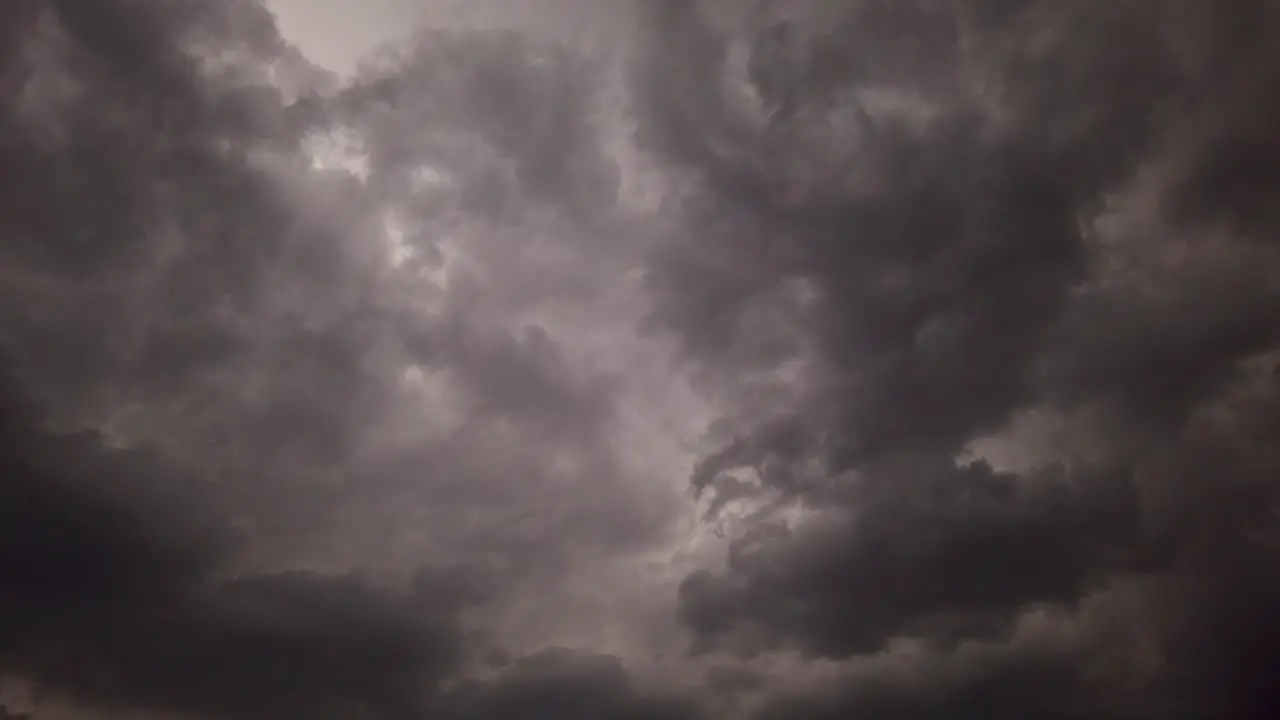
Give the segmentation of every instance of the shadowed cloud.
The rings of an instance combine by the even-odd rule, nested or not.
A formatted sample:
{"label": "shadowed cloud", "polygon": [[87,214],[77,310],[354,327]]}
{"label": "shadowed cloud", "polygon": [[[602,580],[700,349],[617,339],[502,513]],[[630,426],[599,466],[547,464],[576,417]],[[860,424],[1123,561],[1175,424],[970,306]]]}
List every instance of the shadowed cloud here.
{"label": "shadowed cloud", "polygon": [[255,0],[14,0],[0,4],[0,348],[0,688],[32,687],[35,719],[72,711],[219,718],[1266,718],[1280,658],[1278,551],[1280,260],[1276,243],[1276,4],[1267,0],[1032,1],[530,2],[528,7],[422,5],[423,26],[387,28],[398,40],[337,73],[316,66]]}

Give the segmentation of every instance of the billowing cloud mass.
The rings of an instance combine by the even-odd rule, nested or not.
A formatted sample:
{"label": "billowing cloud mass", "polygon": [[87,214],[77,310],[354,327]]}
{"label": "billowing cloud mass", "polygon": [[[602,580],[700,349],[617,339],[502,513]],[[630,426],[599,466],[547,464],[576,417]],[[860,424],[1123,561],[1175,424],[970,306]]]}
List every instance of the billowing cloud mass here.
{"label": "billowing cloud mass", "polygon": [[[0,522],[0,717],[604,719],[1270,718],[1280,684],[1280,216],[1279,4],[1265,0],[1060,2],[851,0],[456,3],[432,0],[310,11],[286,0],[13,0],[0,9]],[[359,62],[329,68],[348,23],[352,41],[374,45]]]}

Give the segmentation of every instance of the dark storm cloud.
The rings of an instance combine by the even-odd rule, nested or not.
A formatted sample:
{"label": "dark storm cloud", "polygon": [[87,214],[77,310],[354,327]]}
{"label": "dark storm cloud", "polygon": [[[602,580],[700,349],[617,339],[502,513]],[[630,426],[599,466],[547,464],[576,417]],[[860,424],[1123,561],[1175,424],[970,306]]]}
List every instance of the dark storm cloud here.
{"label": "dark storm cloud", "polygon": [[494,680],[441,693],[440,681],[453,676],[482,644],[464,635],[455,614],[484,595],[464,571],[423,571],[405,591],[391,592],[350,576],[327,576],[302,572],[225,577],[219,573],[234,543],[219,511],[197,490],[199,479],[177,477],[174,469],[139,451],[113,450],[95,434],[59,435],[45,430],[35,408],[11,381],[0,396],[3,470],[0,486],[0,616],[0,672],[33,682],[41,694],[109,708],[169,710],[200,717],[428,717],[491,718],[522,717],[531,710],[571,717],[698,717],[695,704],[632,690],[618,660],[551,651],[518,661]]}
{"label": "dark storm cloud", "polygon": [[[459,612],[510,593],[518,580],[496,571],[516,564],[549,584],[572,543],[605,544],[646,538],[663,520],[611,508],[620,471],[599,433],[613,415],[609,383],[577,374],[553,337],[532,320],[511,322],[544,287],[525,287],[509,264],[447,290],[420,287],[415,271],[438,264],[430,246],[446,229],[476,240],[482,261],[501,257],[516,236],[565,230],[554,219],[593,214],[614,181],[583,127],[586,85],[569,59],[510,34],[418,38],[420,58],[393,60],[376,82],[338,94],[277,35],[270,14],[254,2],[25,1],[2,4],[0,155],[10,187],[0,202],[0,331],[16,381],[3,392],[3,472],[0,491],[0,674],[28,680],[50,696],[127,712],[164,711],[207,717],[418,717],[439,715],[441,682],[464,673],[490,641],[463,628]],[[668,707],[631,690],[615,665],[548,666],[538,659],[523,662],[468,702],[496,719],[553,695],[628,717],[649,716]],[[454,431],[422,441],[413,453],[375,455],[412,368],[444,374],[460,408]],[[260,569],[317,565],[315,547],[339,545],[339,564],[407,526],[446,549],[410,559],[415,579],[407,590],[347,572]],[[313,168],[308,143],[344,131],[371,150],[367,183],[343,167]],[[425,263],[395,270],[386,263],[382,211],[400,209]],[[407,176],[415,159],[453,176],[440,194],[413,186]],[[432,119],[414,113],[429,106],[455,114]],[[548,228],[528,228],[531,215],[552,216]],[[580,462],[577,473],[556,470],[563,457]],[[444,87],[420,81],[444,71]],[[476,293],[476,283],[508,292]],[[427,525],[412,513],[436,511]]]}
{"label": "dark storm cloud", "polygon": [[[631,92],[637,147],[605,147],[601,108],[605,64],[518,31],[424,31],[341,82],[306,64],[253,1],[17,0],[0,4],[0,159],[8,181],[0,208],[0,336],[14,380],[0,392],[0,673],[89,706],[213,717],[707,717],[954,717],[1265,717],[1280,660],[1276,350],[1280,340],[1275,228],[1276,4],[1262,0],[1139,2],[930,2],[648,3]],[[707,435],[727,441],[701,459],[690,481],[732,536],[725,569],[688,576],[674,601],[695,648],[714,656],[701,699],[646,685],[615,656],[567,650],[509,653],[485,630],[535,617],[586,625],[554,589],[562,582],[622,594],[588,573],[659,537],[672,521],[630,474],[619,437],[645,384],[599,370],[595,322],[639,255],[647,253],[648,328],[675,335],[699,382],[725,413]],[[1053,418],[1070,440],[1013,470],[962,457],[968,447],[1034,413]],[[618,206],[625,173],[613,153],[656,163],[667,197],[646,216]],[[704,661],[650,657],[676,676]],[[609,636],[632,619],[611,617],[596,629]]]}
{"label": "dark storm cloud", "polygon": [[[1027,613],[1001,636],[975,637],[899,660],[891,646],[838,679],[775,695],[764,705],[763,717],[825,718],[863,714],[888,718],[1006,717],[1129,718],[1267,717],[1274,703],[1275,660],[1280,643],[1274,616],[1280,579],[1276,574],[1274,425],[1280,394],[1262,370],[1189,425],[1171,456],[1152,463],[1146,502],[1148,551],[1159,550],[1145,572],[1117,572],[1127,566],[1112,564],[1110,581],[1080,595],[1071,605],[1045,606]],[[1002,562],[1019,555],[1017,548],[988,555]]]}
{"label": "dark storm cloud", "polygon": [[[1261,79],[1273,65],[1275,3],[1174,2],[1157,13],[1142,3],[764,3],[737,14],[694,1],[654,3],[650,46],[638,71],[645,141],[685,181],[677,214],[685,228],[656,254],[650,274],[656,322],[683,337],[689,357],[727,401],[729,444],[703,457],[691,480],[697,492],[713,493],[712,512],[745,497],[764,504],[731,547],[726,571],[690,576],[681,589],[682,612],[702,648],[754,653],[794,647],[861,666],[911,638],[926,642],[904,679],[850,677],[812,698],[780,701],[767,717],[1010,717],[1261,716],[1278,637],[1261,608],[1275,601],[1274,542],[1259,529],[1274,521],[1277,497],[1266,443],[1242,436],[1245,418],[1259,435],[1276,432],[1271,375],[1258,371],[1280,342],[1278,260],[1270,246],[1273,148],[1260,131],[1277,110]],[[955,459],[970,443],[1007,428],[1020,413],[1049,409],[1089,442],[1046,469],[1005,473]],[[1141,603],[1134,630],[1093,641],[1084,629],[1057,649],[1038,647],[1017,629],[1036,612],[1075,614]],[[1104,661],[1128,652],[1158,664],[1148,678]],[[770,502],[796,505],[812,514],[791,529]],[[799,367],[759,402],[759,376]],[[801,336],[781,345],[760,342],[788,325]],[[783,308],[762,330],[757,309],[762,301]],[[786,287],[804,287],[803,299],[777,302]]]}
{"label": "dark storm cloud", "polygon": [[420,697],[462,660],[462,638],[449,603],[433,603],[441,593],[428,585],[423,598],[397,597],[348,577],[290,574],[219,577],[233,544],[218,507],[211,507],[198,478],[183,478],[170,466],[139,451],[113,450],[94,434],[58,435],[45,430],[40,415],[10,382],[3,393],[3,480],[0,484],[0,582],[4,585],[0,671],[33,682],[43,693],[124,709],[148,708],[222,717],[320,716],[362,707],[389,717],[404,716],[418,706]]}
{"label": "dark storm cloud", "polygon": [[553,648],[516,660],[494,680],[468,683],[454,690],[447,701],[448,716],[480,720],[504,720],[531,717],[567,717],[600,718],[607,720],[693,720],[704,716],[696,701],[686,697],[647,694],[633,686],[618,659],[609,656],[585,654]]}
{"label": "dark storm cloud", "polygon": [[794,640],[813,653],[837,657],[876,651],[893,637],[919,634],[944,638],[952,631],[961,636],[999,626],[998,620],[1031,603],[1070,602],[1083,595],[1110,567],[1123,561],[1115,551],[1136,529],[1133,490],[1117,478],[1051,468],[1030,479],[996,472],[981,462],[962,467],[923,467],[917,461],[876,478],[873,487],[857,487],[858,498],[847,501],[855,510],[792,532],[783,530],[771,537],[757,532],[735,541],[729,553],[729,578],[700,575],[687,580],[680,590],[685,616],[702,643],[713,643],[723,634],[762,632],[768,645]]}
{"label": "dark storm cloud", "polygon": [[[7,199],[5,224],[14,241],[6,251],[7,296],[21,310],[6,321],[9,336],[20,343],[51,392],[71,398],[170,406],[234,433],[249,408],[259,411],[245,441],[278,448],[306,441],[305,452],[345,455],[395,386],[398,361],[457,367],[470,393],[500,414],[546,411],[583,416],[587,425],[607,410],[597,388],[579,389],[559,360],[553,340],[534,327],[515,338],[458,300],[427,314],[402,296],[410,278],[387,274],[380,245],[379,206],[440,200],[397,179],[396,166],[433,162],[446,171],[471,170],[499,181],[509,160],[540,179],[518,178],[506,191],[518,211],[530,202],[529,187],[552,194],[554,203],[566,194],[544,176],[578,177],[556,163],[583,151],[571,148],[582,101],[568,68],[535,70],[534,51],[513,35],[420,39],[435,72],[457,75],[444,90],[418,80],[427,61],[395,63],[380,81],[392,98],[360,98],[358,88],[334,103],[313,93],[293,103],[265,81],[262,64],[289,76],[288,54],[263,10],[247,2],[216,11],[197,4],[123,6],[95,3],[33,10],[33,31],[13,69],[26,82],[7,99],[6,165],[23,181]],[[302,173],[301,141],[332,130],[366,130],[373,174],[366,187],[342,170]],[[429,133],[413,133],[414,111],[396,101],[396,91],[421,104],[468,100]],[[450,206],[408,240],[430,244],[450,221],[477,223]],[[537,139],[500,125],[551,107]],[[464,175],[459,192],[493,199],[504,194]],[[197,58],[229,54],[231,68],[202,69]],[[412,151],[416,141],[441,150],[444,159]],[[549,143],[564,150],[536,157]]]}
{"label": "dark storm cloud", "polygon": [[[683,241],[724,245],[687,253],[677,246],[654,270],[662,319],[691,338],[722,337],[720,353],[750,341],[734,334],[750,301],[789,280],[812,285],[817,302],[800,312],[800,321],[814,325],[818,356],[827,368],[814,403],[843,429],[826,450],[841,465],[924,443],[952,453],[975,432],[994,430],[1017,408],[1029,403],[1038,343],[1084,270],[1084,246],[1079,234],[1079,205],[1121,182],[1126,158],[1139,157],[1156,127],[1157,99],[1145,89],[1122,107],[1096,104],[1089,89],[1108,86],[1130,58],[1073,69],[1073,84],[1046,94],[1041,77],[1020,64],[998,89],[1009,95],[1016,126],[1003,128],[978,101],[929,85],[939,72],[963,84],[963,72],[988,73],[987,58],[951,61],[966,30],[996,48],[1016,31],[1018,16],[974,28],[954,27],[937,43],[921,43],[923,87],[905,84],[920,110],[890,111],[859,95],[840,98],[839,103],[869,105],[851,122],[840,123],[835,108],[816,107],[784,127],[757,127],[749,110],[736,109],[726,100],[725,71],[678,95],[681,83],[697,83],[698,70],[677,81],[670,63],[705,68],[727,53],[696,33],[696,10],[663,3],[675,17],[649,84],[654,144],[703,175],[709,195],[726,208],[705,222],[703,209],[690,211],[696,221],[728,226],[697,227]],[[864,12],[900,28],[896,33],[873,34],[858,12],[847,21],[856,38],[837,37],[887,65],[846,63],[841,83],[870,92],[902,81],[892,52],[923,24],[957,25],[962,15],[928,3],[906,9],[870,2]],[[831,94],[805,84],[810,68],[795,68],[797,102]],[[1121,17],[1138,33],[1132,43],[1142,45],[1141,17]],[[1134,51],[1138,65],[1159,64]],[[1156,69],[1138,67],[1132,73],[1159,75]],[[1057,43],[1086,42],[1071,34]],[[935,115],[918,121],[909,112]]]}

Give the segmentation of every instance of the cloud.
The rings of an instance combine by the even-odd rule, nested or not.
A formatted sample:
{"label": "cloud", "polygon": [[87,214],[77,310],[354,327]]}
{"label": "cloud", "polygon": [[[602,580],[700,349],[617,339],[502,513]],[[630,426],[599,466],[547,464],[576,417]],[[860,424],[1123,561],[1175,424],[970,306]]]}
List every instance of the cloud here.
{"label": "cloud", "polygon": [[1122,551],[1138,525],[1132,487],[1113,474],[1050,468],[1029,479],[996,472],[979,461],[963,467],[922,467],[917,462],[851,491],[859,495],[822,520],[811,520],[793,532],[782,526],[776,534],[749,534],[733,542],[729,558],[729,579],[700,574],[685,581],[680,594],[687,619],[703,642],[714,643],[721,634],[762,632],[774,642],[793,640],[815,653],[837,657],[874,652],[895,637],[919,634],[943,639],[953,632],[962,636],[1000,626],[998,620],[1028,606],[1044,603],[1070,603],[1086,594],[1112,566],[1123,562]]}
{"label": "cloud", "polygon": [[536,716],[586,717],[615,719],[648,718],[691,720],[704,716],[696,700],[676,695],[647,695],[633,687],[618,659],[607,656],[576,653],[565,649],[551,648],[517,660],[492,681],[472,683],[458,688],[450,698],[450,716],[491,720]]}
{"label": "cloud", "polygon": [[[1121,158],[1142,155],[1141,135],[1155,133],[1157,96],[1134,108],[1091,105],[1117,117],[1073,120],[1072,111],[1039,108],[1041,83],[1002,77],[1012,108],[985,109],[984,99],[908,85],[907,110],[861,98],[886,80],[878,75],[839,77],[848,92],[828,101],[828,88],[807,86],[807,65],[796,71],[798,95],[815,107],[785,130],[757,126],[751,110],[724,99],[732,82],[716,74],[678,96],[676,83],[657,81],[674,74],[655,67],[648,85],[654,145],[704,177],[705,202],[717,204],[691,219],[690,237],[721,238],[722,251],[673,249],[654,271],[661,321],[690,338],[717,338],[721,354],[750,341],[744,315],[754,299],[776,292],[782,283],[805,283],[814,297],[787,319],[812,329],[808,346],[823,377],[813,379],[814,408],[843,426],[830,451],[845,463],[923,443],[953,452],[973,433],[998,429],[1013,410],[1031,402],[1038,344],[1085,273],[1085,246],[1079,234],[1078,199],[1105,192],[1123,180]],[[677,16],[672,53],[654,53],[664,62],[716,69],[702,54],[730,51],[698,28],[695,10],[667,10]],[[897,20],[915,32],[920,23],[962,23],[949,10],[914,8]],[[954,28],[948,36],[954,54],[964,31],[982,32],[993,46],[1013,30],[991,21],[991,27]],[[1112,66],[1078,69],[1083,90],[1110,80]],[[862,106],[862,115],[851,121],[837,103]],[[1108,129],[1106,136],[1075,127],[1086,120]],[[1003,128],[997,111],[1013,113],[1019,124]],[[1047,141],[1060,125],[1066,134],[1059,149]],[[1107,143],[1122,145],[1132,139],[1133,149],[1117,154]],[[871,32],[855,16],[848,32]],[[868,56],[878,57],[874,38],[866,38]],[[696,70],[684,82],[698,82]]]}
{"label": "cloud", "polygon": [[[32,684],[43,701],[95,711],[213,717],[1176,717],[1263,716],[1276,665],[1276,361],[1280,335],[1274,230],[1273,2],[1174,0],[1157,15],[1144,3],[810,1],[743,4],[665,0],[601,11],[558,0],[405,32],[342,78],[313,66],[256,1],[24,0],[0,6],[0,157],[13,187],[0,200],[0,340],[9,382],[0,392],[0,681]],[[594,24],[579,38],[559,21]]]}
{"label": "cloud", "polygon": [[[1250,130],[1274,105],[1235,64],[1237,44],[1257,63],[1271,5],[1187,3],[1157,18],[1137,3],[1061,7],[1045,3],[807,3],[720,14],[708,4],[672,1],[653,5],[650,48],[636,70],[647,144],[681,179],[680,232],[656,254],[650,274],[655,324],[683,337],[687,357],[723,401],[722,446],[705,454],[690,480],[697,493],[713,493],[712,514],[746,497],[758,508],[741,520],[723,571],[700,571],[686,579],[679,598],[697,650],[759,658],[788,649],[861,667],[914,642],[926,649],[901,662],[910,680],[844,676],[811,701],[798,696],[762,711],[766,717],[1136,716],[1181,706],[1203,715],[1261,713],[1261,658],[1276,648],[1274,627],[1247,607],[1274,594],[1275,574],[1243,569],[1275,552],[1254,530],[1274,518],[1275,488],[1257,474],[1271,453],[1240,434],[1244,416],[1264,427],[1274,391],[1262,370],[1277,347],[1275,261],[1262,206],[1270,154]],[[977,441],[1007,432],[1027,413],[1049,413],[1073,439],[1022,469],[999,470],[965,457]],[[1072,617],[1140,603],[1136,630],[1094,643],[1072,629],[1053,651],[1019,639],[1019,630],[1036,612]],[[1160,664],[1142,683],[1112,669],[1114,688],[1082,690],[1094,666],[1139,647]],[[1223,175],[1230,146],[1253,147],[1259,158]],[[1244,597],[1234,624],[1210,620]],[[760,306],[779,311],[762,325]]]}
{"label": "cloud", "polygon": [[[608,282],[590,278],[560,293],[558,280],[617,259],[603,254],[577,268],[576,242],[606,227],[610,166],[593,144],[587,65],[561,48],[507,31],[429,32],[340,88],[277,35],[271,15],[254,3],[30,2],[5,5],[5,28],[19,29],[6,49],[0,154],[18,186],[0,205],[3,339],[14,382],[6,391],[0,568],[4,586],[0,674],[32,682],[48,698],[127,712],[160,711],[208,717],[424,717],[442,702],[441,691],[499,643],[485,631],[502,622],[519,624],[528,592],[546,592],[577,567],[654,543],[670,522],[612,445],[617,387],[603,369],[566,350],[557,313]],[[585,695],[603,692],[571,668],[545,680]],[[611,701],[621,714],[649,702],[638,693]]]}
{"label": "cloud", "polygon": [[441,590],[426,585],[424,598],[401,598],[351,578],[298,573],[224,576],[233,538],[196,478],[183,478],[147,453],[111,449],[94,434],[62,435],[47,432],[39,415],[11,384],[4,394],[4,531],[0,535],[0,576],[6,587],[0,661],[4,674],[30,680],[47,693],[114,707],[163,709],[205,715],[248,717],[311,715],[347,704],[385,713],[405,713],[417,706],[417,696],[461,662],[461,636],[448,603],[431,605]]}

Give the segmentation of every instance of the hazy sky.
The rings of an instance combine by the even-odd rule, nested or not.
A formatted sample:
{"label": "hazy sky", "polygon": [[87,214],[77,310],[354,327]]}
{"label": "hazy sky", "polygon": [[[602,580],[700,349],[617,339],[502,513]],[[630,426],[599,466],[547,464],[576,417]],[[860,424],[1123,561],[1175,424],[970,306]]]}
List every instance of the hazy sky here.
{"label": "hazy sky", "polygon": [[296,46],[313,62],[329,70],[345,75],[354,71],[363,56],[385,44],[403,41],[419,27],[446,28],[493,28],[516,29],[525,34],[570,43],[579,48],[598,45],[601,37],[609,35],[610,50],[618,50],[619,35],[628,32],[624,22],[633,15],[633,4],[628,0],[543,0],[531,3],[502,0],[373,0],[357,3],[346,0],[268,0],[264,3],[276,16],[280,35]]}
{"label": "hazy sky", "polygon": [[0,4],[0,296],[0,706],[13,718],[788,720],[1249,718],[1269,716],[1280,665],[1280,370],[1280,101],[1280,6],[1266,0],[1058,1],[369,0],[19,0]]}
{"label": "hazy sky", "polygon": [[440,4],[407,0],[372,0],[358,4],[340,0],[273,0],[265,5],[276,14],[280,34],[293,43],[312,61],[321,66],[344,74],[354,69],[360,57],[381,44],[406,37],[423,18],[425,7]]}

